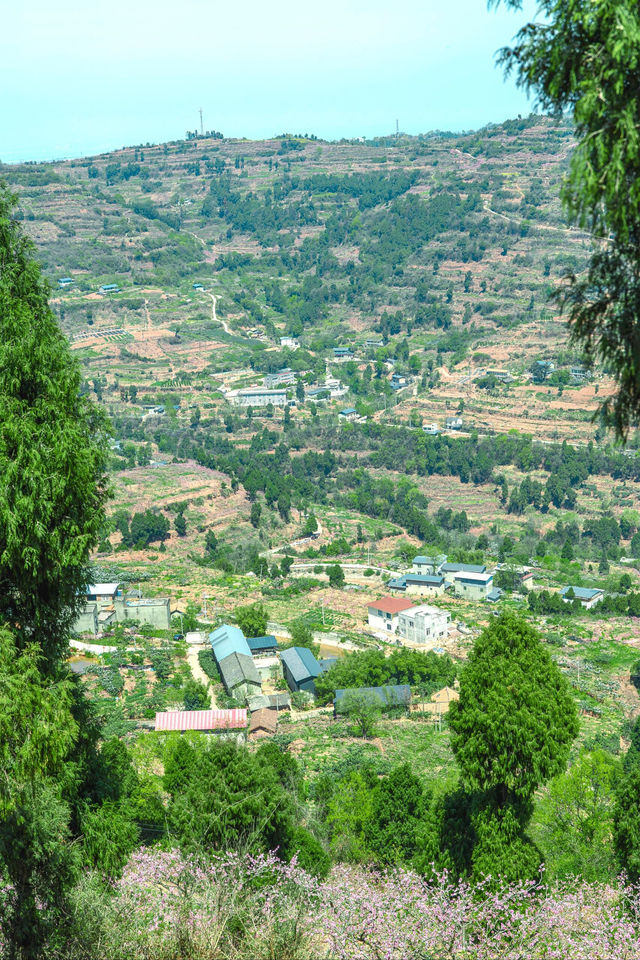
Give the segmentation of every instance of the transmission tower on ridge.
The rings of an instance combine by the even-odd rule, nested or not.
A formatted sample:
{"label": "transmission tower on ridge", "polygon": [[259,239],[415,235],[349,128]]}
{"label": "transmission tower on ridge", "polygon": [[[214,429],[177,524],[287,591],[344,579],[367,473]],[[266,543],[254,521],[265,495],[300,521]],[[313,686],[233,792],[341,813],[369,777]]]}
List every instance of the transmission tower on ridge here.
{"label": "transmission tower on ridge", "polygon": [[399,122],[397,118],[396,121],[396,140],[399,136]]}
{"label": "transmission tower on ridge", "polygon": [[204,134],[203,127],[203,111],[201,107],[199,110],[200,120],[200,124],[201,136],[205,135]]}

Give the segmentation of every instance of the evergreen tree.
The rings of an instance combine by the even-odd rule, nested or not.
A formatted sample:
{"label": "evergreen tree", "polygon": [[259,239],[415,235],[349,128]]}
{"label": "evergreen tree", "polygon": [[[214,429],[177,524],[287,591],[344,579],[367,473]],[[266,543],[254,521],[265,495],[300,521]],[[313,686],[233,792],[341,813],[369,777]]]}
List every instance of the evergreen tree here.
{"label": "evergreen tree", "polygon": [[530,876],[541,860],[524,832],[532,814],[534,792],[544,783],[564,770],[568,758],[570,746],[578,731],[577,712],[566,682],[534,630],[525,622],[512,613],[504,613],[480,635],[460,677],[460,700],[451,705],[449,713],[453,750],[461,770],[462,785],[468,794],[475,839],[471,856],[471,870],[476,875],[501,873],[509,877]]}
{"label": "evergreen tree", "polygon": [[67,650],[69,629],[82,603],[82,594],[91,577],[87,563],[90,550],[97,545],[104,520],[104,505],[108,496],[106,422],[98,408],[82,391],[82,375],[47,303],[48,288],[33,257],[33,249],[14,219],[15,199],[0,184],[0,619],[13,627],[19,649],[36,640],[46,656],[41,665],[46,670]]}

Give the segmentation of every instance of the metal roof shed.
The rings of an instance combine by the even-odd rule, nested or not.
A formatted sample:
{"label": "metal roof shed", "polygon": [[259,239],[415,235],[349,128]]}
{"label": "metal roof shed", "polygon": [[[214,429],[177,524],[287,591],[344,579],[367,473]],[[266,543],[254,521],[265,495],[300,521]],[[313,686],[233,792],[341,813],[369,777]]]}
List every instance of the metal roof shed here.
{"label": "metal roof shed", "polygon": [[277,649],[277,642],[275,636],[271,635],[259,637],[251,637],[247,638],[247,643],[252,654],[263,651],[271,651]]}
{"label": "metal roof shed", "polygon": [[182,732],[189,730],[208,732],[230,729],[244,729],[247,725],[247,709],[230,709],[226,710],[172,711],[155,713],[155,731],[175,731]]}
{"label": "metal roof shed", "polygon": [[242,654],[246,656],[251,656],[251,651],[242,631],[240,628],[228,624],[225,624],[209,634],[209,641],[211,645],[213,654],[218,664],[225,658],[233,653]]}
{"label": "metal roof shed", "polygon": [[281,658],[285,678],[292,691],[303,690],[315,693],[314,679],[322,673],[322,668],[310,650],[304,647],[293,647],[282,651]]}

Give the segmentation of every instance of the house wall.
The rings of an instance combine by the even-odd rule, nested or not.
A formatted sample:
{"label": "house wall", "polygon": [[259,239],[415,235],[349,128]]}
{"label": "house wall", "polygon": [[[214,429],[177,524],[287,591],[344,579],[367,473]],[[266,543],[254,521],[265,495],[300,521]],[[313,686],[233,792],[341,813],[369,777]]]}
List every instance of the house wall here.
{"label": "house wall", "polygon": [[148,624],[163,629],[171,629],[170,598],[162,598],[157,600],[137,602],[133,601],[126,602],[116,599],[115,606],[116,615],[119,622],[127,620],[136,620],[144,624]]}
{"label": "house wall", "polygon": [[98,632],[97,604],[93,603],[88,603],[75,620],[71,629],[73,633],[81,634],[82,633],[89,633],[95,636]]}
{"label": "house wall", "polygon": [[391,634],[395,634],[398,626],[398,614],[388,614],[382,611],[376,612],[376,607],[369,607],[368,614],[368,622],[369,626],[378,631],[387,632]]}
{"label": "house wall", "polygon": [[407,581],[405,592],[407,594],[419,596],[437,596],[443,594],[445,589],[445,585],[444,581],[441,585],[417,584],[413,584]]}
{"label": "house wall", "polygon": [[493,580],[490,580],[485,583],[468,583],[457,579],[453,581],[454,589],[454,593],[458,596],[472,600],[484,600],[493,588]]}
{"label": "house wall", "polygon": [[405,639],[417,643],[426,643],[446,637],[448,632],[449,615],[444,613],[440,615],[428,614],[409,616],[399,615],[398,633]]}

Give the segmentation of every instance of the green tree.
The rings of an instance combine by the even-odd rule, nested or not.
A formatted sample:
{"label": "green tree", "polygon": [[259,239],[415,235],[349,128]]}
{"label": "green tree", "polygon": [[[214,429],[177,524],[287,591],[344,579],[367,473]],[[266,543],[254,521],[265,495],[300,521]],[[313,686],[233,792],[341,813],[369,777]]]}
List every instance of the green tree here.
{"label": "green tree", "polygon": [[411,770],[410,764],[406,763],[394,769],[376,785],[373,794],[370,815],[364,827],[364,835],[368,847],[379,863],[388,864],[409,863],[416,852],[420,823],[423,816],[425,800],[421,781]]}
{"label": "green tree", "polygon": [[344,716],[353,723],[358,734],[365,739],[371,738],[375,732],[375,725],[382,712],[381,702],[374,694],[358,690],[347,690],[344,695],[338,702],[337,709],[338,713]]}
{"label": "green tree", "polygon": [[[501,60],[508,72],[515,70],[519,84],[534,92],[543,110],[556,114],[571,112],[577,141],[562,190],[563,202],[570,221],[592,232],[594,243],[587,270],[578,276],[574,274],[558,295],[568,312],[572,343],[584,352],[588,360],[604,362],[619,386],[614,398],[605,400],[600,413],[624,437],[640,413],[640,381],[637,371],[640,319],[637,308],[640,292],[640,104],[636,91],[640,83],[640,64],[636,56],[640,38],[640,9],[634,0],[605,0],[595,5],[587,0],[541,0],[537,21],[522,28],[513,47],[501,51]],[[508,6],[521,8],[521,0],[505,0]]]}
{"label": "green tree", "polygon": [[70,840],[71,811],[64,790],[70,770],[65,766],[79,738],[78,726],[72,715],[73,698],[70,680],[62,676],[41,676],[41,651],[36,645],[22,646],[4,629],[0,635],[0,872],[4,880],[0,894],[0,942],[4,942],[8,960],[36,960],[47,955],[64,931],[69,894],[77,876],[78,854]]}
{"label": "green tree", "polygon": [[254,501],[251,506],[250,515],[250,521],[253,527],[255,528],[259,527],[262,510],[261,505],[258,501]]}
{"label": "green tree", "polygon": [[210,709],[210,697],[206,686],[202,682],[192,679],[185,683],[183,690],[183,695],[184,709],[187,711],[206,709]]}
{"label": "green tree", "polygon": [[184,514],[180,512],[176,516],[174,520],[174,526],[177,533],[179,537],[185,537],[187,530],[187,526]]}
{"label": "green tree", "polygon": [[537,805],[531,829],[544,855],[546,870],[550,877],[581,876],[586,882],[605,882],[615,876],[615,856],[613,844],[613,824],[617,762],[610,754],[601,749],[589,753],[585,751],[568,770],[551,781],[548,790]]}
{"label": "green tree", "polygon": [[255,603],[253,604],[236,608],[235,613],[235,618],[238,625],[246,637],[258,637],[266,635],[268,614],[266,609],[262,603]]}
{"label": "green tree", "polygon": [[472,857],[472,869],[476,874],[501,872],[512,877],[529,874],[539,860],[524,832],[531,816],[533,796],[538,787],[563,771],[568,758],[570,746],[578,731],[577,712],[566,682],[535,631],[524,621],[512,613],[504,613],[481,633],[460,678],[460,699],[449,707],[449,723],[452,733],[452,748],[461,770],[462,783],[473,805],[472,819],[476,836]]}
{"label": "green tree", "polygon": [[328,567],[328,577],[330,586],[336,588],[342,588],[345,582],[345,577],[343,569],[340,564],[333,564]]}
{"label": "green tree", "polygon": [[104,522],[104,506],[110,492],[105,473],[108,460],[106,421],[96,405],[82,391],[82,374],[47,302],[48,288],[33,257],[33,249],[14,218],[15,200],[0,183],[0,584],[0,621],[12,625],[19,648],[37,640],[44,654],[43,668],[47,668],[66,651],[69,629],[83,601],[84,588],[91,579],[87,562],[90,550],[97,545]]}

